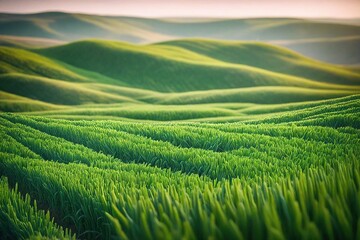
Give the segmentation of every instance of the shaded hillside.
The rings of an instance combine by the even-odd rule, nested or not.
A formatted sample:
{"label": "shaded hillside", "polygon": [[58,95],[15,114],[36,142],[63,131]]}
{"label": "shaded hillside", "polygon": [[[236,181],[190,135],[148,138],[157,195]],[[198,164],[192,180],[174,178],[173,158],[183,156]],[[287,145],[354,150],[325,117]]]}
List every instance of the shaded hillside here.
{"label": "shaded hillside", "polygon": [[286,74],[293,75],[310,79],[315,79],[321,81],[333,81],[336,83],[345,83],[346,75],[350,74],[351,69],[322,63],[307,58],[287,49],[257,42],[216,41],[201,39],[191,40],[178,40],[165,42],[161,44],[181,47],[209,57],[225,62],[246,65]]}
{"label": "shaded hillside", "polygon": [[[83,69],[94,71],[111,78],[120,80],[130,86],[166,92],[202,90],[262,86],[289,86],[323,88],[342,88],[338,84],[358,85],[360,80],[360,74],[351,71],[346,68],[315,62],[283,49],[261,44],[243,43],[231,44],[213,41],[205,41],[204,45],[202,41],[194,40],[189,42],[190,48],[186,49],[166,43],[162,45],[144,45],[140,46],[117,42],[93,40],[77,42],[66,45],[36,51],[44,55]],[[195,48],[199,46],[203,49],[210,45],[208,50],[196,52]],[[211,48],[218,48],[213,52]]]}
{"label": "shaded hillside", "polygon": [[76,105],[87,103],[101,103],[124,102],[133,102],[133,100],[125,97],[108,94],[94,90],[87,89],[79,84],[70,83],[58,80],[50,79],[42,77],[38,77],[19,74],[2,74],[0,77],[0,90],[21,96],[55,104]]}
{"label": "shaded hillside", "polygon": [[283,46],[292,49],[305,55],[323,61],[330,62],[335,64],[339,64],[360,65],[360,36],[354,36],[352,37],[332,38],[304,40],[294,41],[289,41],[279,42],[277,43]]}
{"label": "shaded hillside", "polygon": [[60,79],[73,82],[78,82],[87,81],[84,77],[69,70],[54,61],[50,59],[31,52],[26,50],[9,47],[0,47],[0,73],[4,74],[7,73],[20,73],[30,75],[40,76],[53,78]]}

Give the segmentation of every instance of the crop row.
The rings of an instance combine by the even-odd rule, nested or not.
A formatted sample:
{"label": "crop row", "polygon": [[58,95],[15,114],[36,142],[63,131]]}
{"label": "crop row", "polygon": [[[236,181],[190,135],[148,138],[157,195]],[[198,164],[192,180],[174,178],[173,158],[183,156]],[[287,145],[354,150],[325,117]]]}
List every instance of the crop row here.
{"label": "crop row", "polygon": [[4,239],[27,239],[31,238],[34,239],[38,238],[41,239],[45,237],[49,239],[75,239],[75,235],[72,235],[68,229],[64,229],[56,224],[53,219],[50,218],[50,211],[38,210],[37,204],[36,200],[32,202],[30,197],[27,193],[24,197],[19,193],[17,184],[12,190],[10,187],[6,178],[2,177],[0,180],[0,236]]}
{"label": "crop row", "polygon": [[[41,207],[47,209],[64,228],[73,229],[79,239],[110,239],[116,236],[121,239],[306,239],[360,239],[360,192],[359,131],[350,127],[335,129],[326,127],[265,124],[261,125],[245,124],[175,124],[133,123],[109,121],[67,121],[7,114],[0,114],[0,175],[7,176],[11,187],[17,184],[21,194],[29,193],[37,203],[31,203],[29,196],[25,197],[26,209]],[[24,229],[21,220],[16,221],[13,232],[2,231],[18,238],[26,238],[30,235],[53,237],[54,233],[44,231],[52,227],[42,227],[43,232],[38,231],[36,225]],[[36,219],[46,224],[55,225],[46,214]],[[14,206],[15,211],[22,211],[22,204]],[[7,224],[13,224],[9,218],[1,218]],[[25,212],[24,216],[37,214]],[[72,236],[65,230],[66,237]]]}
{"label": "crop row", "polygon": [[[35,122],[32,118],[7,116],[10,121],[22,123],[52,135],[63,138],[74,143],[81,144],[98,152],[102,152],[126,162],[144,163],[187,173],[195,173],[208,176],[214,179],[240,177],[249,179],[258,176],[260,172],[273,175],[291,175],[310,166],[320,166],[324,164],[353,159],[360,155],[360,151],[357,146],[359,142],[358,138],[348,134],[340,133],[346,137],[341,143],[325,143],[321,141],[314,141],[297,138],[274,137],[257,134],[224,132],[208,129],[202,130],[204,135],[181,126],[176,126],[163,134],[169,142],[156,140],[143,136],[150,132],[146,126],[140,124],[136,129],[133,124],[127,128],[122,123],[110,122],[101,122],[97,123],[82,121],[75,122],[54,120],[50,122],[43,122],[37,118]],[[227,150],[233,150],[226,152],[216,152],[211,149],[204,149],[191,147],[206,144],[206,138],[210,143],[215,142],[222,146],[231,145]],[[180,136],[185,136],[182,140],[178,138],[178,145],[171,141],[178,132]],[[165,131],[155,126],[151,133]],[[137,131],[137,134],[124,132],[125,130],[131,132]],[[190,145],[185,147],[187,141]]]}
{"label": "crop row", "polygon": [[348,97],[348,101],[340,102],[323,106],[319,106],[293,111],[276,116],[261,120],[248,121],[253,124],[266,123],[281,123],[288,124],[286,123],[296,122],[296,124],[303,125],[301,124],[308,125],[309,121],[311,125],[327,126],[336,127],[347,127],[360,128],[359,121],[360,117],[359,114],[360,108],[360,104],[359,95]]}
{"label": "crop row", "polygon": [[[4,137],[11,138],[11,142],[8,142],[7,147],[7,152],[17,155],[18,152],[25,152],[21,156],[32,158],[65,163],[79,163],[98,168],[122,171],[130,171],[134,174],[145,173],[152,175],[156,175],[160,178],[164,175],[170,184],[189,184],[185,187],[192,187],[193,184],[200,185],[200,182],[195,181],[194,176],[181,174],[180,172],[173,172],[167,169],[163,169],[155,167],[151,167],[143,164],[125,163],[120,160],[109,155],[94,151],[82,145],[73,143],[60,138],[49,135],[21,124],[14,124],[4,119],[0,119],[0,123],[5,127],[6,125]],[[201,178],[195,178],[201,181],[209,181],[209,179],[203,177]],[[164,178],[162,182],[166,182]]]}
{"label": "crop row", "polygon": [[[101,169],[73,163],[65,164],[37,159],[23,158],[9,154],[0,154],[0,173],[9,177],[12,182],[18,182],[21,190],[32,193],[36,199],[40,199],[48,205],[51,210],[62,214],[64,224],[76,227],[78,237],[107,239],[117,233],[121,238],[142,239],[154,239],[161,237],[168,239],[193,238],[204,239],[212,238],[221,239],[255,239],[276,238],[280,239],[327,238],[355,239],[359,235],[358,228],[360,221],[360,209],[358,205],[360,189],[359,162],[337,164],[334,169],[328,166],[310,169],[293,179],[287,178],[274,180],[267,178],[257,183],[248,183],[237,180],[214,183],[208,183],[188,188],[176,184],[164,187],[161,177],[151,177],[146,173],[135,174],[130,171],[116,171],[108,169]],[[146,184],[150,180],[154,184]]]}
{"label": "crop row", "polygon": [[[65,120],[56,120],[56,122],[64,124],[72,123],[78,126],[94,126],[109,129],[109,128],[151,138],[155,140],[167,141],[177,146],[186,147],[190,147],[206,149],[216,151],[227,151],[236,149],[240,146],[249,145],[253,143],[244,142],[244,137],[251,135],[255,137],[258,135],[281,138],[277,140],[283,141],[282,137],[287,139],[286,143],[290,140],[296,138],[296,140],[301,139],[305,141],[314,141],[337,144],[357,144],[359,140],[358,136],[359,132],[356,129],[350,128],[333,129],[335,128],[312,126],[311,128],[302,126],[290,125],[258,124],[257,125],[236,123],[230,124],[185,124],[173,123],[169,124],[155,123],[138,123],[111,121],[74,121],[70,122]],[[34,120],[47,123],[55,121],[51,119],[33,117]],[[273,137],[272,141],[277,141]],[[230,133],[237,133],[236,135]]]}
{"label": "crop row", "polygon": [[74,126],[70,124],[47,123],[45,124],[22,118],[28,125],[55,136],[61,137],[69,141],[83,145],[96,151],[105,153],[127,162],[145,163],[164,168],[168,168],[177,171],[181,171],[187,173],[194,173],[220,179],[226,177],[242,176],[247,177],[256,175],[256,168],[261,166],[266,167],[266,164],[258,160],[259,166],[252,164],[254,160],[251,160],[247,157],[240,158],[227,153],[220,153],[199,149],[184,149],[175,147],[169,143],[158,141],[154,141],[150,139],[109,129],[103,129],[96,127],[84,127]]}

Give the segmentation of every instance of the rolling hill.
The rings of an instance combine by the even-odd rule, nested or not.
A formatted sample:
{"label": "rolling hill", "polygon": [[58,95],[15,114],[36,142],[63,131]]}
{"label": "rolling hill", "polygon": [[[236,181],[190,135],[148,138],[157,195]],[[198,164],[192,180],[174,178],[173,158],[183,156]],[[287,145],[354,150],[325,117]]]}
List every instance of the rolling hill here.
{"label": "rolling hill", "polygon": [[[28,15],[3,14],[0,18],[0,33],[7,34],[0,39],[0,76],[0,239],[7,239],[270,239],[360,239],[360,160],[360,67],[356,65],[357,58],[347,58],[357,43],[358,25],[340,21],[288,19],[146,19],[58,13],[43,13]],[[176,37],[193,35],[205,37],[251,39],[259,37],[268,41],[280,41],[306,51],[317,44],[323,47],[317,54],[329,53],[344,42],[344,54],[337,59],[355,66],[334,65],[310,58],[289,49],[262,42],[217,40]],[[129,42],[80,38],[99,37],[121,39]],[[328,55],[326,61],[334,58]]]}
{"label": "rolling hill", "polygon": [[[170,43],[138,46],[119,42],[92,40],[73,43],[66,45],[39,50],[34,50],[43,55],[82,69],[94,71],[111,78],[120,80],[130,86],[166,92],[216,89],[221,88],[230,88],[264,86],[289,86],[327,88],[340,88],[336,84],[358,85],[360,75],[344,67],[337,67],[312,61],[294,53],[283,49],[261,44],[243,43],[228,46],[214,41],[209,43],[196,40],[190,41],[190,45],[204,49],[208,45],[207,54],[193,49],[189,50],[182,47],[174,46]],[[218,55],[212,48],[218,47]],[[235,62],[228,62],[235,58]]]}
{"label": "rolling hill", "polygon": [[[60,41],[68,42],[91,38],[97,38],[122,41],[133,43],[150,43],[159,42],[181,38],[209,38],[223,40],[250,40],[270,42],[285,46],[307,56],[323,61],[340,64],[360,64],[359,58],[348,49],[358,48],[358,40],[345,40],[350,39],[357,39],[360,35],[360,27],[356,21],[325,20],[277,18],[240,19],[165,19],[153,19],[129,17],[103,16],[57,12],[47,12],[34,14],[10,14],[4,13],[0,14],[0,32],[2,45],[16,45],[25,47],[48,46]],[[325,42],[324,47],[317,47],[319,39]],[[333,56],[337,53],[336,49],[341,50],[341,55],[337,58]]]}
{"label": "rolling hill", "polygon": [[[185,39],[142,45],[102,40],[86,40],[49,48],[23,49],[15,47],[0,47],[1,74],[0,79],[1,102],[0,107],[2,111],[27,112],[34,114],[67,118],[82,118],[152,120],[189,120],[202,119],[212,121],[225,121],[257,119],[271,113],[270,108],[275,113],[289,111],[299,104],[360,94],[360,74],[357,68],[333,65],[313,60],[287,49],[263,43],[193,39]],[[250,110],[258,108],[258,112]]]}

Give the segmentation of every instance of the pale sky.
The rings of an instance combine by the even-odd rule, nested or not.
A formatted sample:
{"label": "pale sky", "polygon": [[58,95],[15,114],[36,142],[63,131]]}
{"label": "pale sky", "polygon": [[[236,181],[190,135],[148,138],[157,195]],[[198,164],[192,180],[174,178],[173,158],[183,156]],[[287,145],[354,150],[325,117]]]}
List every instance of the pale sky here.
{"label": "pale sky", "polygon": [[59,11],[108,15],[150,17],[240,17],[293,17],[316,18],[360,18],[360,0],[0,0],[0,12],[29,13],[48,11]]}

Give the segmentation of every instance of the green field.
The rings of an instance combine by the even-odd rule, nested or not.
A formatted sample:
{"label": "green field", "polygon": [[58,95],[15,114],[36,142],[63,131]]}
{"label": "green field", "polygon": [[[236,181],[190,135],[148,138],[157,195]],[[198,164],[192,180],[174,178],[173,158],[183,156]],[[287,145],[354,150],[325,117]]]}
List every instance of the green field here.
{"label": "green field", "polygon": [[[359,173],[360,135],[360,96],[353,96],[304,106],[285,114],[273,115],[264,119],[222,124],[166,122],[141,123],[124,121],[92,120],[73,121],[5,113],[0,115],[2,142],[0,158],[0,173],[8,179],[2,179],[3,184],[15,185],[20,192],[30,194],[25,201],[15,193],[0,202],[1,221],[10,227],[0,229],[2,236],[45,236],[58,238],[76,233],[76,237],[82,239],[107,239],[116,236],[122,239],[209,239],[290,239],[358,239],[360,219],[359,205],[360,181]],[[49,211],[51,218],[38,210],[36,206]],[[60,229],[50,220],[54,217],[55,222],[67,230]],[[29,199],[36,199],[36,203]]]}
{"label": "green field", "polygon": [[[308,44],[327,48],[323,36],[333,38],[330,48],[343,41],[357,42],[359,38],[348,36],[354,33],[360,34],[359,26],[341,22],[319,23],[297,19],[202,20],[191,24],[179,19],[151,19],[104,17],[76,14],[44,13],[31,15],[1,15],[0,26],[0,55],[0,239],[360,239],[360,67],[336,65],[315,60],[283,47],[255,41],[233,41],[204,39],[209,32],[228,27],[229,34],[241,26],[249,27],[236,38],[225,35],[225,39],[241,39],[250,40],[258,35],[267,36],[269,41],[287,41],[282,44],[309,50]],[[121,35],[127,42],[91,39],[69,42],[84,37],[108,36],[112,39]],[[358,63],[345,52],[338,62]],[[173,39],[180,33],[203,38]],[[115,29],[128,30],[127,36]],[[153,42],[135,45],[129,42]]]}

